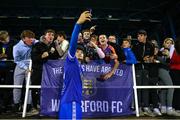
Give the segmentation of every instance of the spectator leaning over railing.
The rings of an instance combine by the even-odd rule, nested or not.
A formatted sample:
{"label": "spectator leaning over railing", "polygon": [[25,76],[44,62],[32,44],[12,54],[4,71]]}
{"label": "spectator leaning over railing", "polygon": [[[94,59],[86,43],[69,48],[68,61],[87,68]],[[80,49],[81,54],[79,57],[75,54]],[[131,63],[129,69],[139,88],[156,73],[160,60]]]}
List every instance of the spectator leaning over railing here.
{"label": "spectator leaning over railing", "polygon": [[[150,41],[154,49],[154,55],[151,57],[150,58],[146,64],[145,62],[146,69],[148,70],[149,74],[149,85],[152,86],[150,85],[154,86],[158,85],[159,80],[158,73],[159,65],[159,61],[157,60],[157,56],[158,52],[157,45],[155,42],[155,40],[151,41]],[[161,116],[162,115],[159,109],[159,99],[158,90],[156,89],[150,89],[149,91],[150,97],[150,101],[151,103],[149,104],[152,104],[153,110],[154,115],[159,116]]]}
{"label": "spectator leaning over railing", "polygon": [[[43,67],[43,63],[47,62],[47,60],[51,59],[51,60],[60,58],[60,57],[56,49],[55,44],[53,41],[54,40],[55,32],[55,31],[51,29],[47,29],[49,30],[46,30],[43,36],[42,40],[34,45],[33,45],[31,53],[32,65],[32,73],[31,77],[32,85],[41,85],[42,73]],[[33,106],[32,111],[31,109],[32,114],[37,114],[39,109],[38,106],[40,103],[40,90],[36,89],[32,89],[32,100]]]}
{"label": "spectator leaning over railing", "polygon": [[118,43],[117,38],[115,35],[111,34],[110,36],[109,34],[108,40],[108,44],[112,46],[114,48],[116,53],[118,57],[118,60],[121,64],[125,59],[125,57],[124,52],[121,47],[122,46],[118,45],[117,41]]}
{"label": "spectator leaning over railing", "polygon": [[113,62],[114,67],[113,65],[112,70],[105,74],[100,77],[105,80],[106,80],[110,78],[111,76],[112,78],[112,76],[119,65],[118,57],[116,53],[114,48],[110,45],[108,44],[108,40],[106,35],[104,34],[100,34],[99,37],[100,48],[101,48],[105,55],[104,59],[102,59],[106,62],[105,63],[109,64]]}
{"label": "spectator leaning over railing", "polygon": [[[173,82],[174,85],[178,85],[179,87],[180,83],[180,37],[178,37],[175,42],[175,43],[174,47],[173,44],[170,49],[170,72]],[[180,103],[179,105],[180,99],[180,89],[175,89],[173,99],[173,106],[175,109],[175,110],[179,111],[180,109]]]}
{"label": "spectator leaning over railing", "polygon": [[[23,85],[24,79],[27,83],[27,76],[29,72],[31,72],[30,68],[29,70],[29,65],[31,57],[31,55],[32,45],[36,42],[35,39],[35,34],[30,30],[24,30],[21,34],[21,39],[13,48],[13,53],[14,61],[16,64],[15,70],[14,73],[14,85]],[[15,106],[15,111],[17,112],[21,109],[19,109],[21,106],[21,94],[22,90],[20,89],[14,88],[13,93],[13,98]],[[28,109],[29,111],[31,106],[32,100],[31,95],[31,91],[29,91],[28,98]]]}
{"label": "spectator leaning over railing", "polygon": [[[137,44],[134,45],[132,49],[135,55],[137,60],[137,64],[135,65],[136,73],[136,77],[137,85],[149,85],[150,81],[149,76],[149,71],[148,73],[149,67],[150,66],[146,63],[149,63],[152,59],[154,55],[154,48],[152,44],[148,41],[147,40],[147,32],[144,30],[139,30],[137,34],[137,38],[138,40]],[[140,115],[142,115],[155,116],[151,110],[150,108],[149,97],[149,90],[138,90],[138,95],[140,111]],[[157,108],[157,110],[153,112],[161,113],[160,112]]]}

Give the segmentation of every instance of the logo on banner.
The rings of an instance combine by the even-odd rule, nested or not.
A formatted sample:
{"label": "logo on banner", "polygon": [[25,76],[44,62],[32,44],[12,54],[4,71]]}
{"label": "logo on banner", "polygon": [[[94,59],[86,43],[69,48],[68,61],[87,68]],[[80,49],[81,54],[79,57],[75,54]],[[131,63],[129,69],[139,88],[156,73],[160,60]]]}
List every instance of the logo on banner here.
{"label": "logo on banner", "polygon": [[96,80],[92,79],[85,79],[81,82],[83,82],[83,86],[82,89],[83,87],[82,93],[84,97],[90,97],[96,94],[97,90],[96,84]]}

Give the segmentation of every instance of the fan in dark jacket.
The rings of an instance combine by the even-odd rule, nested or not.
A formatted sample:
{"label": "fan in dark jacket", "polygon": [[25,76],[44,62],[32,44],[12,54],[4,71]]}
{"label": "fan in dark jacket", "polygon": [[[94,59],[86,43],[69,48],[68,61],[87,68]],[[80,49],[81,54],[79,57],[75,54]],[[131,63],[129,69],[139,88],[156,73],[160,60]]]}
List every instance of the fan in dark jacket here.
{"label": "fan in dark jacket", "polygon": [[[32,79],[32,85],[40,85],[41,83],[42,76],[43,64],[44,63],[48,60],[50,59],[52,60],[60,58],[60,57],[56,49],[55,50],[55,45],[53,41],[55,33],[54,30],[48,29],[45,33],[45,34],[40,41],[41,42],[36,43],[32,48],[31,56],[32,60],[32,76],[31,81]],[[36,93],[39,93],[39,91],[35,89],[32,90],[32,96],[33,106],[36,110],[38,107],[39,95]]]}

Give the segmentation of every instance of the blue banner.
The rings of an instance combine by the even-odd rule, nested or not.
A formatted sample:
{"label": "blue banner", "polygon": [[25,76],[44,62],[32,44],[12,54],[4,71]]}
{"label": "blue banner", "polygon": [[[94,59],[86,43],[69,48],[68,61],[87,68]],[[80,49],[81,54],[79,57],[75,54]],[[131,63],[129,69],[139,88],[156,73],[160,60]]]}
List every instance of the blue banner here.
{"label": "blue banner", "polygon": [[[91,62],[93,63],[86,64],[82,64],[81,66],[83,73],[82,84],[83,82],[83,98],[81,108],[82,108],[83,116],[84,118],[112,116],[117,116],[133,114],[130,108],[131,107],[133,92],[133,88],[132,71],[131,66],[124,65],[121,64],[115,72],[113,76],[109,79],[105,81],[101,79],[101,75],[102,75],[108,72],[112,69],[112,66],[108,64],[99,64],[99,62]],[[48,61],[48,62],[44,64],[43,69],[42,81],[41,86],[41,114],[43,115],[54,116],[58,115],[59,106],[60,102],[60,96],[63,83],[63,65],[64,65],[62,60],[59,60],[55,61]]]}

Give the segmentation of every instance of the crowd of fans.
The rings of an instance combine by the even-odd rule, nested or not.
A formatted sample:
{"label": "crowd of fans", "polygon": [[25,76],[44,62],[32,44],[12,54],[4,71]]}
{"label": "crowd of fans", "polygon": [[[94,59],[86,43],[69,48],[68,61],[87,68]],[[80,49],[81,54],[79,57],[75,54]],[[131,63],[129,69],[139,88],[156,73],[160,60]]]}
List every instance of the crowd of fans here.
{"label": "crowd of fans", "polygon": [[[96,35],[94,31],[96,26],[94,26],[89,29],[86,29],[81,32],[78,37],[77,55],[81,62],[85,64],[93,60],[98,60],[106,64],[112,64],[113,66],[111,71],[103,75],[102,78],[104,81],[111,77],[119,65],[120,64],[126,64],[128,65],[135,64],[136,79],[137,85],[143,86],[144,85],[180,85],[180,39],[174,40],[171,38],[166,38],[161,46],[157,42],[156,40],[147,40],[147,33],[144,29],[137,32],[137,40],[135,44],[131,44],[132,42],[131,37],[124,38],[118,45],[117,40],[115,35],[110,35],[102,34]],[[7,31],[0,31],[0,84],[3,85],[22,85],[26,83],[28,73],[31,72],[31,85],[40,85],[41,81],[43,64],[48,60],[65,59],[66,57],[69,46],[69,42],[64,31],[55,32],[54,30],[48,28],[38,41],[35,38],[35,33],[30,30],[25,30],[20,34],[21,40],[17,43],[11,40]],[[180,90],[171,88],[169,89],[144,89],[138,90],[138,98],[140,113],[140,115],[155,116],[160,116],[164,114],[172,116],[180,116],[180,104],[178,103],[180,100]],[[14,88],[12,93],[12,89],[0,89],[0,113],[5,112],[9,109],[11,109],[15,112],[22,112],[23,101],[22,89]],[[27,111],[36,113],[39,111],[40,99],[40,89],[32,89],[29,93]],[[29,60],[32,59],[32,69],[29,69]]]}

